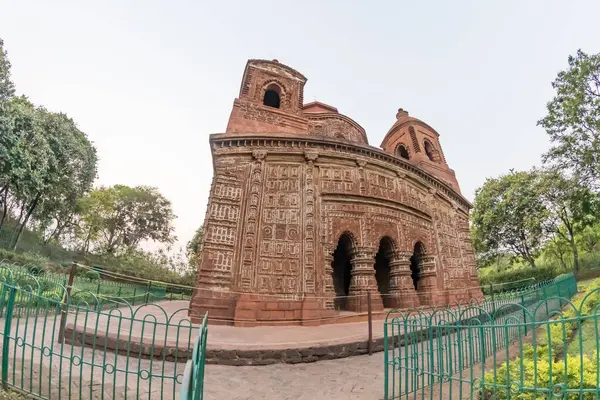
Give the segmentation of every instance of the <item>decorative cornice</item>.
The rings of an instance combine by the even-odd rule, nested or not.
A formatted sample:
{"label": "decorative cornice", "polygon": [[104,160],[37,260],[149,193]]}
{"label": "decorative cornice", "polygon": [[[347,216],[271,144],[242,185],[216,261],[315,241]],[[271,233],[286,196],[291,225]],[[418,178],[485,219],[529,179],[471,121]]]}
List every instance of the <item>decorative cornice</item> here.
{"label": "decorative cornice", "polygon": [[[269,152],[277,152],[277,148],[288,149],[297,149],[299,153],[308,149],[317,150],[325,150],[336,152],[345,152],[363,158],[367,158],[370,164],[385,163],[391,169],[401,168],[406,175],[416,177],[423,181],[430,187],[436,189],[438,195],[442,194],[455,201],[467,210],[471,208],[470,202],[444,182],[418,166],[375,147],[347,142],[341,142],[326,138],[302,134],[272,133],[252,134],[235,133],[231,134],[210,134],[211,149],[212,153],[219,148],[235,148],[244,147],[268,149]],[[325,155],[323,151],[319,151],[321,156]]]}

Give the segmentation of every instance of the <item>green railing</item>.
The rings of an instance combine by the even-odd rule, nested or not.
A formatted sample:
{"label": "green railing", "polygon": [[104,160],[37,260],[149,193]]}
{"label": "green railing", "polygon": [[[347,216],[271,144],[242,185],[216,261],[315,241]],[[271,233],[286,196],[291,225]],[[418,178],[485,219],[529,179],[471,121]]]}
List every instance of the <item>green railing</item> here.
{"label": "green railing", "polygon": [[584,296],[573,303],[570,299],[577,293],[577,282],[571,274],[510,293],[503,293],[494,299],[488,298],[482,303],[430,311],[419,310],[405,311],[390,311],[384,323],[384,349],[385,385],[384,389],[385,399],[431,399],[435,398],[515,399],[559,398],[564,399],[600,399],[600,373],[598,369],[600,342],[598,327],[598,305],[600,297],[600,280]]}
{"label": "green railing", "polygon": [[[188,318],[188,308],[181,309],[176,302],[133,306],[126,300],[114,297],[101,299],[93,292],[70,290],[57,282],[52,296],[40,290],[38,278],[30,275],[15,279],[6,273],[0,280],[0,336],[1,382],[4,387],[44,399],[175,399],[179,393],[187,361],[192,359],[198,326],[194,326]],[[204,325],[200,341],[204,347],[206,343],[206,328]],[[200,371],[205,358],[201,357],[196,364],[196,370]]]}
{"label": "green railing", "polygon": [[200,334],[194,346],[192,360],[188,361],[184,374],[180,395],[180,399],[185,400],[200,400],[203,398],[204,378],[205,361],[206,357],[206,351],[208,328],[208,321],[207,323],[208,314],[205,314],[200,330]]}
{"label": "green railing", "polygon": [[[100,301],[116,299],[125,300],[132,306],[162,301],[185,300],[190,300],[192,288],[170,287],[168,283],[147,282],[142,284],[108,280],[104,279],[89,279],[83,276],[74,276],[73,290],[84,293],[92,293]],[[57,291],[66,286],[68,281],[68,275],[49,272],[30,274],[30,266],[14,264],[3,260],[0,263],[0,280],[14,283],[22,287],[30,286],[45,296],[55,296]],[[89,297],[87,301],[93,301]]]}

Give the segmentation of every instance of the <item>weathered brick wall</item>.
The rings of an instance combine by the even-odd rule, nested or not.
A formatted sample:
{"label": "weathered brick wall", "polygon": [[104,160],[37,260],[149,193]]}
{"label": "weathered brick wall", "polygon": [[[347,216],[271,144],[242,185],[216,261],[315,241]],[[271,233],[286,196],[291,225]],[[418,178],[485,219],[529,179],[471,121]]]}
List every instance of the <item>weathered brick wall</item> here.
{"label": "weathered brick wall", "polygon": [[[233,138],[229,135],[212,135],[211,140],[213,148],[215,175],[208,206],[199,272],[198,285],[204,291],[192,301],[192,305],[204,309],[213,302],[211,314],[220,313],[224,317],[233,318],[237,293],[251,293],[278,296],[282,301],[309,296],[327,296],[328,260],[341,234],[351,232],[364,262],[373,264],[382,237],[391,238],[397,253],[409,256],[417,242],[422,243],[427,257],[426,276],[422,289],[437,302],[454,300],[474,296],[461,288],[473,287],[474,257],[468,234],[468,203],[451,189],[430,177],[424,172],[372,148],[358,144],[339,146],[322,139],[249,135]],[[366,275],[359,292],[372,291],[374,279]],[[217,299],[229,298],[235,303],[224,305],[225,301],[206,301],[214,290]],[[397,285],[411,286],[405,275]],[[296,315],[289,312],[281,315],[296,319]]]}

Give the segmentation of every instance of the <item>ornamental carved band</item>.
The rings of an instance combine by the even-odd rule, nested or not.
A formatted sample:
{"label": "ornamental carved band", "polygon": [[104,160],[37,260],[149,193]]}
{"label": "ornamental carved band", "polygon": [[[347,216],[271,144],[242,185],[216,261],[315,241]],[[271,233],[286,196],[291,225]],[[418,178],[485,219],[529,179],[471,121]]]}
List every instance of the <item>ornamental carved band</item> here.
{"label": "ornamental carved band", "polygon": [[226,133],[210,135],[214,174],[204,225],[204,236],[199,259],[197,288],[191,301],[193,319],[207,311],[214,320],[232,324],[285,320],[295,323],[332,316],[341,310],[364,312],[369,297],[373,309],[435,305],[481,298],[468,224],[469,203],[462,196],[453,170],[447,166],[436,130],[401,109],[379,148],[369,146],[365,131],[360,125],[331,106],[317,102],[302,104],[305,77],[295,70],[276,61],[250,60],[246,66],[239,95],[235,100]]}

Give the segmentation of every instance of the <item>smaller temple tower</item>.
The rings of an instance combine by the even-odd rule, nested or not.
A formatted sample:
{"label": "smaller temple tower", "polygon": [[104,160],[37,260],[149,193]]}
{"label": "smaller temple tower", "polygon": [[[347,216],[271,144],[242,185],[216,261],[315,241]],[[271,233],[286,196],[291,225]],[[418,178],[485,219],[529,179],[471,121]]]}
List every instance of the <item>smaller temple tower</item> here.
{"label": "smaller temple tower", "polygon": [[308,128],[307,119],[302,116],[303,104],[303,94],[306,78],[295,70],[274,60],[249,60],[244,71],[239,96],[235,100],[227,128],[225,133],[250,133],[254,132],[267,133],[305,133]]}
{"label": "smaller temple tower", "polygon": [[460,189],[454,171],[447,164],[439,139],[439,134],[430,126],[424,122],[416,118],[409,116],[408,112],[400,108],[396,116],[397,120],[385,136],[380,146],[385,151],[398,157],[408,160],[415,165],[417,165],[448,184],[460,194]]}

